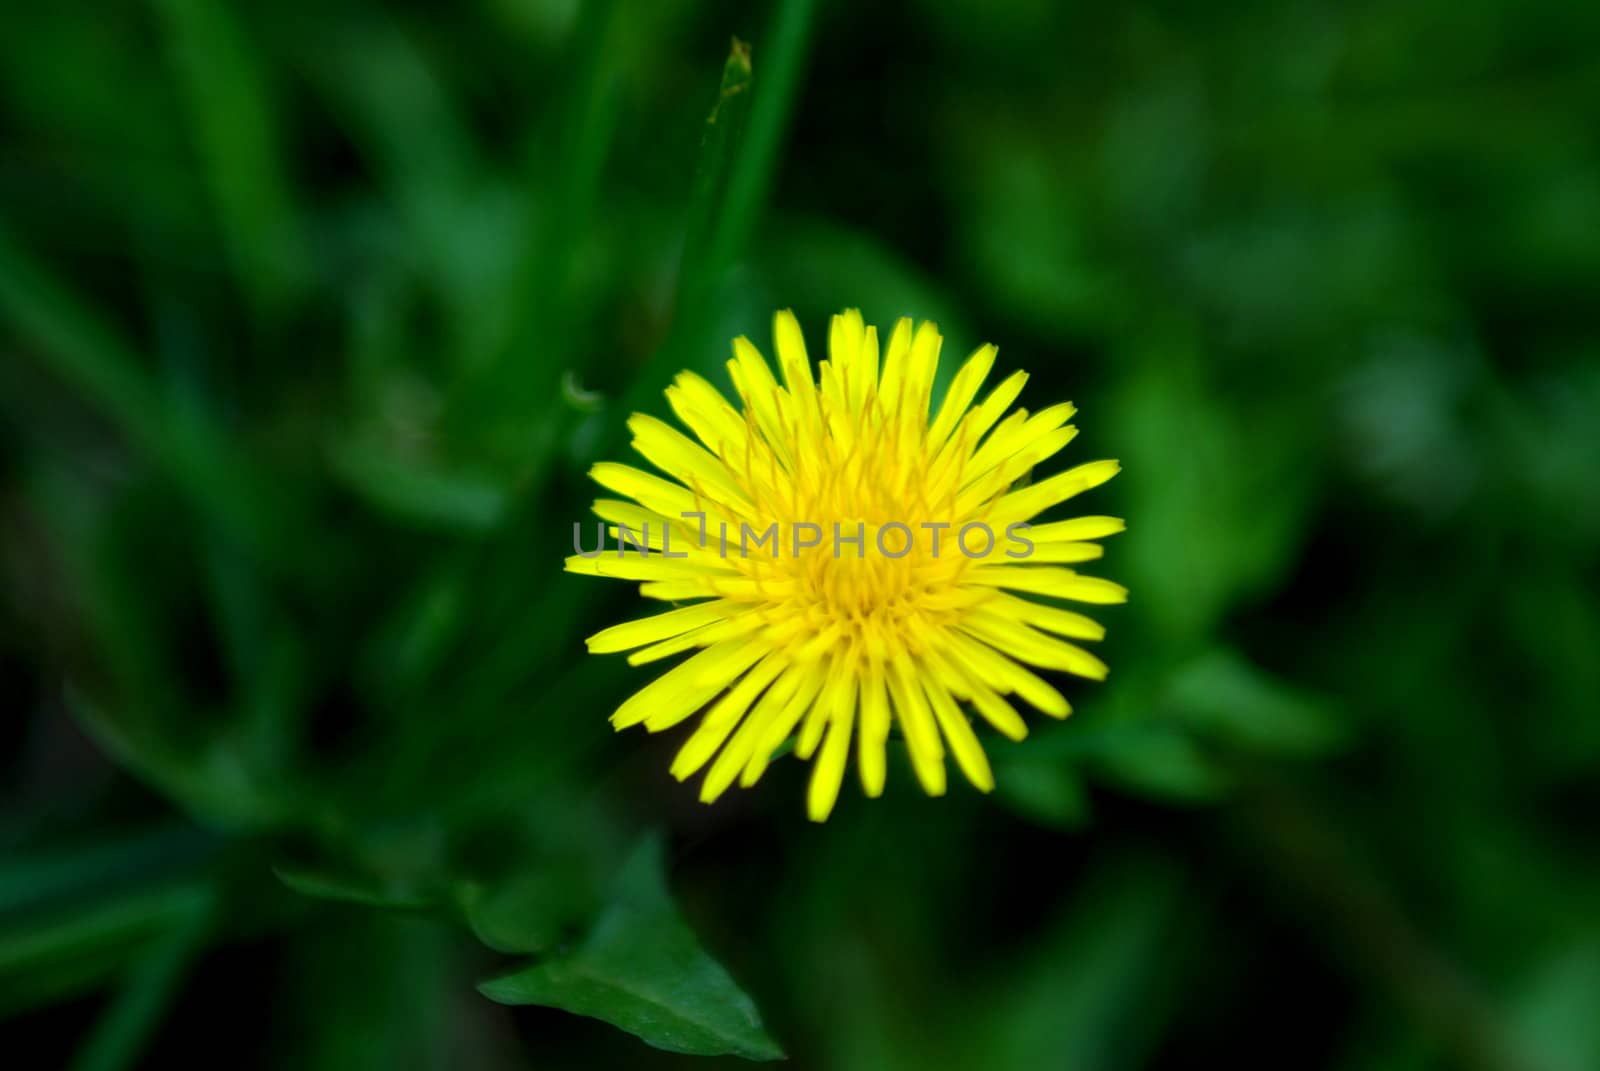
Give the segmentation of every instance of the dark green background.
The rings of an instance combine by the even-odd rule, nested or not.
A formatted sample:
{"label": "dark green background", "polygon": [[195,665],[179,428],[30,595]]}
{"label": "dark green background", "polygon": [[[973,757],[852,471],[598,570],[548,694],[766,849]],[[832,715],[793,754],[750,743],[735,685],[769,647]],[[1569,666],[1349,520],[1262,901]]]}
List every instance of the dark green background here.
{"label": "dark green background", "polygon": [[[775,1041],[800,1068],[1592,1068],[1600,1066],[1600,567],[1600,5],[1553,1],[1241,4],[485,2],[401,5],[151,3],[7,6],[0,27],[0,1057],[4,1067],[480,1068],[696,1065],[593,1018],[492,1002],[476,986],[533,964],[499,999],[589,1010],[676,1048],[770,1054]],[[605,715],[655,671],[583,655],[582,636],[642,609],[632,589],[559,572],[595,459],[626,456],[622,421],[683,366],[714,376],[738,331],[767,346],[771,311],[791,305],[818,346],[833,311],[938,319],[954,358],[986,339],[1032,376],[1023,405],[1075,400],[1083,431],[1067,460],[1119,457],[1126,471],[1080,504],[1129,519],[1103,566],[1133,597],[1104,613],[1109,682],[1068,686],[1079,713],[1014,745],[987,734],[1001,788],[925,800],[896,752],[886,799],[865,803],[852,779],[827,826],[804,821],[805,765],[779,760],[758,788],[706,809],[665,772],[679,734],[611,736]],[[733,34],[752,43],[753,76],[725,63]]]}

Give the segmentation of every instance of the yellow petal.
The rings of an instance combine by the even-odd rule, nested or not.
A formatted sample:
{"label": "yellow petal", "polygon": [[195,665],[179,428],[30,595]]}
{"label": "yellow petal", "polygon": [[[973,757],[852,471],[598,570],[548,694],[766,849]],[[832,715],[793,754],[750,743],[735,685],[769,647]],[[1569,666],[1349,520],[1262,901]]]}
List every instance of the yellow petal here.
{"label": "yellow petal", "polygon": [[1012,740],[1022,740],[1027,736],[1028,730],[1025,722],[1015,709],[956,660],[935,649],[930,649],[923,655],[934,675],[934,682],[956,695],[970,699],[977,710],[994,728]]}
{"label": "yellow petal", "polygon": [[827,739],[815,764],[808,792],[807,808],[810,821],[824,822],[834,807],[842,782],[845,764],[848,756],[853,714],[853,707],[838,708],[830,719]]}
{"label": "yellow petal", "polygon": [[800,680],[790,669],[776,678],[739,724],[737,729],[713,762],[701,789],[701,802],[712,803],[728,788],[751,757],[770,724],[793,694]]}
{"label": "yellow petal", "polygon": [[918,327],[914,335],[907,358],[906,374],[907,386],[908,421],[915,421],[915,427],[919,430],[926,424],[932,386],[937,370],[942,343],[942,338],[935,324],[925,320]]}
{"label": "yellow petal", "polygon": [[743,489],[738,486],[726,465],[717,457],[662,421],[645,414],[635,413],[629,419],[628,426],[634,437],[632,445],[640,454],[665,473],[689,487],[699,486],[718,497],[720,501],[748,509],[749,502]]}
{"label": "yellow petal", "polygon": [[706,624],[725,619],[732,610],[730,604],[719,601],[689,606],[607,628],[588,638],[586,644],[590,653],[615,653],[677,636]]}
{"label": "yellow petal", "polygon": [[928,443],[935,448],[941,447],[963,414],[967,411],[993,366],[998,350],[992,345],[983,345],[973,352],[952,380],[947,390],[939,411],[928,432]]}
{"label": "yellow petal", "polygon": [[696,435],[708,450],[724,459],[741,456],[747,441],[746,424],[716,388],[703,378],[690,372],[682,372],[665,392],[669,404],[681,422]]}
{"label": "yellow petal", "polygon": [[882,663],[874,661],[868,664],[861,681],[859,706],[861,725],[858,746],[858,768],[864,792],[870,799],[882,795],[886,781],[886,744],[890,729],[891,717],[887,688]]}
{"label": "yellow petal", "polygon": [[949,742],[957,764],[969,781],[983,792],[993,791],[994,783],[993,774],[985,753],[969,722],[948,692],[933,681],[924,681],[926,692],[941,731]]}
{"label": "yellow petal", "polygon": [[760,628],[762,623],[758,615],[747,610],[737,617],[711,623],[632,652],[627,658],[628,664],[636,666],[646,664],[698,647],[708,647],[720,642],[741,636]]}
{"label": "yellow petal", "polygon": [[746,641],[730,641],[699,652],[645,686],[622,704],[611,717],[612,724],[619,729],[646,722],[653,731],[683,720],[723,689],[763,654],[760,648]]}
{"label": "yellow petal", "polygon": [[985,604],[986,608],[1011,617],[1048,632],[1074,639],[1097,641],[1104,638],[1105,630],[1098,622],[1081,614],[1002,593]]}
{"label": "yellow petal", "polygon": [[801,676],[795,690],[782,709],[771,721],[763,733],[740,778],[741,785],[747,788],[755,784],[764,772],[773,754],[794,731],[801,719],[812,707],[826,680],[825,670],[819,665],[795,666],[792,671]]}
{"label": "yellow petal", "polygon": [[802,332],[792,310],[784,309],[774,316],[774,340],[780,371],[789,390],[798,397],[802,391],[807,392],[814,387],[809,360]]}
{"label": "yellow petal", "polygon": [[996,517],[1023,520],[1029,519],[1049,508],[1108,481],[1120,470],[1120,464],[1112,459],[1087,463],[1051,477],[1025,488],[1012,492],[1001,499],[994,511]]}
{"label": "yellow petal", "polygon": [[640,581],[661,581],[702,580],[719,575],[734,580],[739,575],[728,567],[713,569],[708,563],[701,561],[691,563],[687,560],[642,552],[629,547],[618,546],[593,557],[575,555],[567,558],[564,563],[566,571],[577,574]]}
{"label": "yellow petal", "polygon": [[1094,604],[1118,604],[1126,601],[1127,589],[1111,581],[1080,575],[1071,570],[1048,566],[999,566],[983,565],[967,571],[966,578],[968,583],[1050,596]]}
{"label": "yellow petal", "polygon": [[963,630],[1004,652],[1010,657],[1034,665],[1061,671],[1096,680],[1104,680],[1108,671],[1105,663],[1088,651],[1037,631],[1024,624],[999,616],[977,613],[964,618],[961,625]]}
{"label": "yellow petal", "polygon": [[1125,531],[1125,522],[1119,518],[1104,516],[1086,516],[1032,526],[1028,534],[1036,543],[1055,542],[1073,542],[1099,539]]}
{"label": "yellow petal", "polygon": [[784,422],[780,414],[779,387],[762,355],[748,339],[741,336],[733,341],[734,359],[726,363],[729,373],[742,400],[766,438],[767,443],[786,467],[792,467],[792,458]]}
{"label": "yellow petal", "polygon": [[960,634],[949,636],[948,648],[959,663],[967,668],[981,681],[1002,694],[1015,693],[1041,711],[1053,717],[1062,718],[1071,713],[1071,707],[1059,691],[1037,676],[982,642]]}
{"label": "yellow petal", "polygon": [[721,746],[760,693],[785,666],[781,659],[770,654],[742,678],[707,713],[696,730],[677,755],[671,767],[671,774],[681,781],[696,772]]}
{"label": "yellow petal", "polygon": [[[1020,558],[1016,559],[1038,564],[1078,564],[1103,558],[1104,548],[1095,543],[1083,542],[1053,542],[1042,544],[1036,544]],[[1023,554],[1023,546],[1016,545],[1011,548],[1019,554]],[[1031,534],[1022,531],[1021,536],[1031,539]]]}
{"label": "yellow petal", "polygon": [[886,411],[897,417],[904,401],[903,394],[906,382],[907,362],[913,335],[913,323],[909,317],[902,317],[892,330],[886,349],[882,369],[880,374],[878,396]]}
{"label": "yellow petal", "polygon": [[680,518],[683,513],[697,511],[702,508],[691,491],[684,487],[627,465],[608,462],[595,464],[590,470],[590,476],[606,488],[633,499],[652,511],[671,518]]}
{"label": "yellow petal", "polygon": [[[1028,417],[1024,410],[1018,410],[1000,424],[967,463],[964,479],[971,481],[1003,462],[1035,446],[1044,437],[1060,432],[1076,411],[1072,403],[1061,403]],[[1075,430],[1068,430],[1048,453],[1030,451],[1028,455],[1030,465],[1045,459],[1074,438]]]}
{"label": "yellow petal", "polygon": [[905,660],[896,659],[890,663],[887,679],[891,697],[894,701],[895,715],[904,731],[914,771],[929,796],[942,796],[947,788],[942,747],[937,727],[924,695]]}

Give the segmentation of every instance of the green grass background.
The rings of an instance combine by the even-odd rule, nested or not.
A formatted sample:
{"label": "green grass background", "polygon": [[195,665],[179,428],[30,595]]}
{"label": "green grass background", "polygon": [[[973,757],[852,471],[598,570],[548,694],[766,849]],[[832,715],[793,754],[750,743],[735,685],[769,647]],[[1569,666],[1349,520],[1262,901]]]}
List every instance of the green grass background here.
{"label": "green grass background", "polygon": [[[843,1069],[1440,1068],[1581,1070],[1600,1066],[1600,852],[1600,6],[1567,2],[1176,3],[483,0],[454,4],[117,2],[6,6],[0,32],[0,1066],[331,1068],[702,1067],[786,1052],[795,1067]],[[1069,687],[1078,713],[1013,745],[989,734],[1000,789],[925,800],[896,752],[885,800],[863,802],[852,781],[826,827],[803,820],[804,765],[780,760],[759,786],[707,809],[665,773],[675,740],[610,734],[605,715],[651,673],[583,654],[582,636],[640,610],[632,589],[560,573],[593,460],[625,454],[624,420],[685,366],[716,378],[736,332],[766,344],[772,310],[793,306],[816,346],[843,307],[937,319],[955,357],[987,339],[1033,375],[1022,404],[1078,403],[1076,458],[1119,457],[1126,471],[1086,502],[1130,521],[1104,562],[1133,600],[1105,613],[1110,681]]]}

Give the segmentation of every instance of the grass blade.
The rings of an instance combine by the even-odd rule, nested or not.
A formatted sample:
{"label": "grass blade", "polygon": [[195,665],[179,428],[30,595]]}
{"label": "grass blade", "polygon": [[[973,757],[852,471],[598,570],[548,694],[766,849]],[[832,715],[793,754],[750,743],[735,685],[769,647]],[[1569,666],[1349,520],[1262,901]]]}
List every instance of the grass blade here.
{"label": "grass blade", "polygon": [[268,521],[243,474],[247,471],[222,432],[189,407],[173,406],[142,371],[140,359],[98,317],[0,231],[0,317],[10,321],[35,355],[183,487],[200,510],[245,545],[260,550]]}
{"label": "grass blade", "polygon": [[309,274],[305,243],[277,141],[273,98],[248,39],[236,23],[230,7],[197,0],[164,0],[156,5],[164,17],[174,68],[208,182],[214,197],[225,242],[244,291],[259,314],[281,311],[305,285]]}

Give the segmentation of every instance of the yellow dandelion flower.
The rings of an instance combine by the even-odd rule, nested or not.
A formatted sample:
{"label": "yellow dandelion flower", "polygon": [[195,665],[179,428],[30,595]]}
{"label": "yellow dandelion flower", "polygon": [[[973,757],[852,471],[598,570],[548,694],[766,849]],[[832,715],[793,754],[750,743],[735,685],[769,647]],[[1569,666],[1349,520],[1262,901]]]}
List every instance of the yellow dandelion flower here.
{"label": "yellow dandelion flower", "polygon": [[641,595],[681,606],[602,631],[587,640],[591,653],[628,652],[631,665],[695,652],[624,702],[611,717],[614,726],[660,731],[702,714],[671,768],[680,781],[709,766],[699,795],[710,803],[736,781],[750,787],[792,735],[798,757],[814,760],[807,813],[821,822],[835,806],[853,740],[864,793],[875,798],[885,789],[887,737],[898,726],[918,781],[931,796],[946,791],[946,751],[973,786],[988,792],[994,779],[968,710],[1014,741],[1028,732],[1012,696],[1057,719],[1070,713],[1068,701],[1036,668],[1103,680],[1105,663],[1073,641],[1098,641],[1104,628],[1055,602],[1120,603],[1124,587],[1068,568],[1102,556],[1096,540],[1123,530],[1122,520],[1098,515],[1033,524],[1045,511],[1113,477],[1118,463],[1096,460],[1021,487],[1017,483],[1074,439],[1071,403],[1008,413],[1028,377],[1018,371],[974,404],[995,362],[995,346],[978,348],[954,376],[935,412],[929,407],[942,340],[935,324],[898,321],[881,356],[877,331],[851,310],[832,318],[827,359],[813,371],[796,318],[787,310],[775,316],[774,331],[781,385],[754,344],[735,338],[728,367],[739,408],[702,377],[684,371],[665,392],[671,408],[692,437],[647,414],[632,416],[633,447],[663,475],[611,462],[595,465],[592,478],[619,497],[594,502],[601,529],[565,563],[572,572],[641,582]]}

